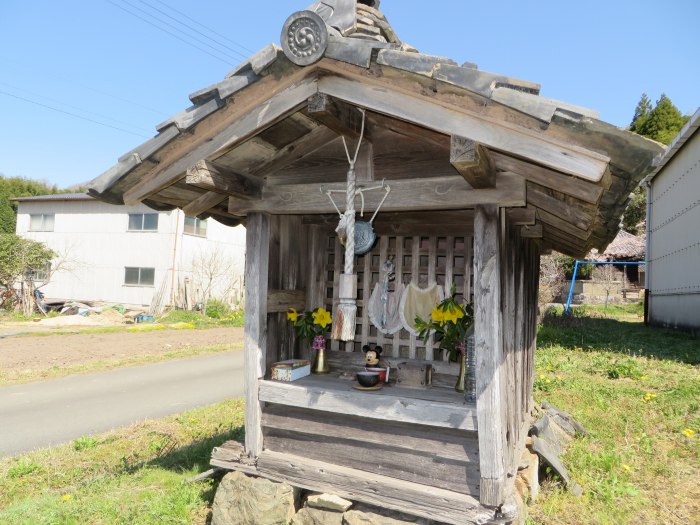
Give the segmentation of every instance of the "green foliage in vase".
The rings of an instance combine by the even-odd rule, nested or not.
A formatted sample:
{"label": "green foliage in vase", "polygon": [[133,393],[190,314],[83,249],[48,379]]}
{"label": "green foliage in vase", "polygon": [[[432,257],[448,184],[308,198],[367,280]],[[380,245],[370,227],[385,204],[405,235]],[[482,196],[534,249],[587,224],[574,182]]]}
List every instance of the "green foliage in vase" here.
{"label": "green foliage in vase", "polygon": [[310,342],[317,336],[325,334],[332,321],[330,313],[322,307],[309,311],[297,312],[295,308],[290,308],[287,313],[287,318],[293,325],[296,331],[298,337]]}

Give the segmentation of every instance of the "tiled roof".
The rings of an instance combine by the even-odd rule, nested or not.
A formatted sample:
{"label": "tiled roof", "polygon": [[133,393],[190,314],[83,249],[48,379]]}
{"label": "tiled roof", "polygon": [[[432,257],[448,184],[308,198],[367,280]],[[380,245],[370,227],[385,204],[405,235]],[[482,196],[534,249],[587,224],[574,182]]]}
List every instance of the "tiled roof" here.
{"label": "tiled roof", "polygon": [[63,193],[61,194],[55,194],[14,198],[10,200],[17,202],[35,202],[58,201],[89,201],[95,198],[85,193]]}

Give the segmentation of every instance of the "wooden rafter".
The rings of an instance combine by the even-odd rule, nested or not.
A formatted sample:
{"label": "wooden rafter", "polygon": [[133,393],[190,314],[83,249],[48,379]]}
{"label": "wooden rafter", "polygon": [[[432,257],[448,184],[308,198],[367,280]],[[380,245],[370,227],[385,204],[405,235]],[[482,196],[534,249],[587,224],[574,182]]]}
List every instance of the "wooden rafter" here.
{"label": "wooden rafter", "polygon": [[228,170],[222,169],[212,162],[204,160],[198,162],[193,166],[187,169],[185,182],[189,185],[212,192],[216,192],[224,196],[233,196],[243,199],[259,199],[261,195],[262,182],[251,177],[246,177]]}
{"label": "wooden rafter", "polygon": [[609,157],[574,145],[558,141],[537,132],[503,122],[498,122],[479,115],[436,104],[417,95],[415,96],[344,78],[328,76],[319,79],[319,91],[358,106],[414,123],[441,133],[467,137],[491,149],[501,149],[559,171],[595,182],[601,180],[610,161]]}
{"label": "wooden rafter", "polygon": [[265,99],[259,99],[257,103],[238,112],[234,112],[227,116],[226,125],[203,132],[194,145],[175,157],[169,162],[163,162],[153,171],[124,193],[124,203],[128,205],[136,204],[172,184],[185,177],[186,170],[200,160],[221,154],[260,131],[303,108],[309,96],[317,91],[316,78],[311,78],[294,83]]}
{"label": "wooden rafter", "polygon": [[335,100],[331,97],[322,93],[315,93],[308,100],[307,114],[313,119],[321,123],[338,134],[354,140],[359,139],[362,131],[362,115],[357,109],[348,104]]}
{"label": "wooden rafter", "polygon": [[496,171],[492,160],[487,149],[470,139],[458,136],[452,136],[451,141],[450,158],[450,162],[457,172],[474,188],[490,188],[495,185]]}

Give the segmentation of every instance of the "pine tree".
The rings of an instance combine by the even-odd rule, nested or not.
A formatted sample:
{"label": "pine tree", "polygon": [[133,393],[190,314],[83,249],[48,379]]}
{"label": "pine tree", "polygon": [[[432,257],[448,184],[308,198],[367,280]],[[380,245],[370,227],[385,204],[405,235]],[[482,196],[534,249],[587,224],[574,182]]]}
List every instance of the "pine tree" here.
{"label": "pine tree", "polygon": [[654,108],[649,111],[647,115],[640,118],[638,123],[633,122],[634,131],[639,134],[653,139],[667,145],[676,137],[689,118],[683,116],[679,109],[673,104],[667,95],[662,94]]}
{"label": "pine tree", "polygon": [[639,102],[636,107],[632,121],[630,125],[630,131],[637,133],[639,133],[639,129],[647,119],[652,109],[652,104],[646,93],[643,93]]}

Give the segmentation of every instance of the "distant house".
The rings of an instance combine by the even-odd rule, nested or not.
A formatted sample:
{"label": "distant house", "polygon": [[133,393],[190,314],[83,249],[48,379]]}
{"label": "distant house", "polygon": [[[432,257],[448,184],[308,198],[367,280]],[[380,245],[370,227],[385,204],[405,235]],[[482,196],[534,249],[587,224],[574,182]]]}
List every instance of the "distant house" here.
{"label": "distant house", "polygon": [[211,219],[204,220],[186,216],[181,210],[157,211],[144,205],[122,206],[101,202],[84,193],[39,196],[14,199],[18,203],[17,234],[23,237],[44,242],[58,254],[51,267],[37,270],[34,278],[48,299],[104,302],[131,305],[170,304],[189,307],[200,301],[209,290],[211,296],[232,302],[240,298],[245,254],[245,229],[241,227],[231,228]]}
{"label": "distant house", "polygon": [[700,334],[700,214],[700,113],[699,109],[671,144],[662,158],[656,171],[646,179],[648,187],[647,222],[647,286],[649,296],[647,319],[651,324],[677,328]]}

